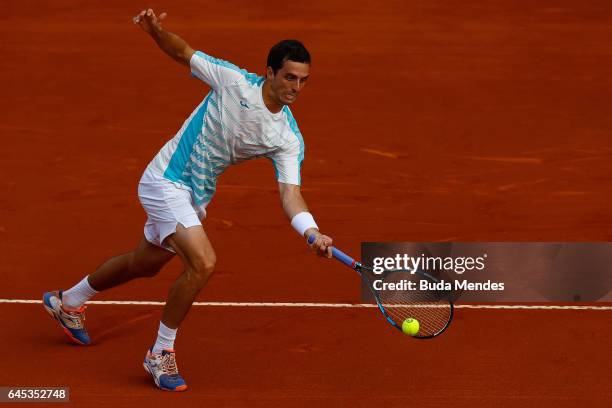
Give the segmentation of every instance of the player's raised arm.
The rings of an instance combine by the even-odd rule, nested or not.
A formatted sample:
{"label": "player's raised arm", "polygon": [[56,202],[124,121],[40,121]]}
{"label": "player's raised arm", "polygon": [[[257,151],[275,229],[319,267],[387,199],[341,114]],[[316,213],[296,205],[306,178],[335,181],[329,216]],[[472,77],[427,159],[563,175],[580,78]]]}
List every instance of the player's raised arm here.
{"label": "player's raised arm", "polygon": [[132,21],[136,24],[144,31],[151,36],[162,50],[168,55],[176,61],[184,65],[189,66],[191,58],[195,51],[181,38],[177,35],[164,30],[161,25],[161,21],[166,17],[167,13],[161,13],[159,17],[155,15],[152,9],[142,10]]}
{"label": "player's raised arm", "polygon": [[311,236],[315,236],[314,242],[310,245],[312,249],[316,251],[319,255],[331,258],[331,254],[332,239],[329,237],[320,233],[318,227],[309,211],[305,201],[301,195],[300,186],[286,183],[279,182],[279,189],[282,207],[286,215],[291,221],[291,225],[302,235],[307,239]]}

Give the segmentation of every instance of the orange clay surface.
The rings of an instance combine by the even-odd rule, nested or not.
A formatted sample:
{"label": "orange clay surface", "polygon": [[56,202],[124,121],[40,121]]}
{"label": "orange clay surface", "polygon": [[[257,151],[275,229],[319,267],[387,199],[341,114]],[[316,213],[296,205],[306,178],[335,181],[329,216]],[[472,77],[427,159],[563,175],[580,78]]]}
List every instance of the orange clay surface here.
{"label": "orange clay surface", "polygon": [[[44,291],[70,287],[109,257],[133,249],[141,237],[145,216],[136,196],[137,183],[148,162],[206,94],[208,88],[158,50],[152,40],[131,24],[131,17],[147,4],[168,12],[165,27],[186,39],[193,47],[262,75],[268,49],[281,38],[300,38],[313,55],[310,83],[292,108],[307,145],[302,175],[304,195],[322,230],[341,248],[357,257],[361,241],[612,241],[612,153],[611,134],[612,5],[607,1],[396,1],[315,1],[287,3],[255,1],[156,1],[8,1],[0,15],[0,175],[0,299],[39,299]],[[439,339],[419,342],[400,335],[369,309],[195,307],[181,328],[177,342],[178,364],[191,389],[178,396],[156,390],[140,363],[154,339],[161,306],[89,306],[88,325],[94,344],[89,347],[70,346],[40,305],[0,304],[0,386],[70,386],[72,404],[81,406],[338,407],[374,406],[539,407],[609,406],[612,329],[609,311],[512,311],[459,309],[453,326]],[[236,166],[223,175],[204,224],[219,257],[215,275],[198,301],[359,303],[359,280],[343,265],[313,257],[289,226],[280,208],[273,167],[261,159]],[[132,282],[99,295],[96,300],[164,300],[171,283],[182,270],[176,259],[157,278]]]}

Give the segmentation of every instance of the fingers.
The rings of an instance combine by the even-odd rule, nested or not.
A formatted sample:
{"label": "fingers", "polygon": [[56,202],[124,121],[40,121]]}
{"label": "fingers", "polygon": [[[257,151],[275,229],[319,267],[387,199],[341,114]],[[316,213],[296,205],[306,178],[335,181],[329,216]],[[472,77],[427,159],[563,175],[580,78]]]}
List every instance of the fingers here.
{"label": "fingers", "polygon": [[155,14],[152,9],[150,9],[150,8],[146,10],[146,13],[144,17],[148,23],[149,23],[152,25],[156,25],[157,21],[157,18]]}
{"label": "fingers", "polygon": [[317,252],[319,255],[323,255],[326,252],[327,248],[327,247],[323,241],[319,241],[317,247]]}
{"label": "fingers", "polygon": [[146,13],[146,10],[144,10],[142,11],[134,17],[133,16],[133,20],[134,24],[139,24],[143,19]]}
{"label": "fingers", "polygon": [[319,246],[318,251],[320,256],[324,256],[328,258],[331,258],[332,254],[332,239],[326,236],[322,236],[321,243]]}
{"label": "fingers", "polygon": [[162,12],[159,17],[155,15],[154,10],[150,9],[143,10],[137,15],[133,19],[134,24],[139,24],[145,20],[150,23],[154,24],[166,18],[168,13]]}
{"label": "fingers", "polygon": [[333,242],[331,238],[327,236],[319,234],[315,239],[315,240],[310,246],[312,251],[316,253],[320,256],[323,256],[328,258],[332,258],[332,246]]}

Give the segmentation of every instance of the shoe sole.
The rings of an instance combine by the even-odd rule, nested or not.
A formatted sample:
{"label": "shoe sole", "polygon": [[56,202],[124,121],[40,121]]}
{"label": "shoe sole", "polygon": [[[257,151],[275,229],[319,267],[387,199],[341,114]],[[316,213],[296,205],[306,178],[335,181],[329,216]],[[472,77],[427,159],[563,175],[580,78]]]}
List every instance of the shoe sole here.
{"label": "shoe sole", "polygon": [[186,390],[187,389],[187,385],[186,384],[178,387],[174,389],[165,388],[160,386],[159,382],[156,376],[151,372],[146,363],[143,363],[144,370],[149,374],[150,374],[158,388],[164,391],[175,392],[181,392]]}
{"label": "shoe sole", "polygon": [[63,325],[61,321],[56,315],[55,311],[44,303],[44,298],[43,301],[43,305],[48,314],[50,315],[52,319],[59,323],[60,327],[61,327],[68,338],[73,342],[79,345],[88,345],[88,343],[85,343],[81,341],[72,335],[72,333]]}

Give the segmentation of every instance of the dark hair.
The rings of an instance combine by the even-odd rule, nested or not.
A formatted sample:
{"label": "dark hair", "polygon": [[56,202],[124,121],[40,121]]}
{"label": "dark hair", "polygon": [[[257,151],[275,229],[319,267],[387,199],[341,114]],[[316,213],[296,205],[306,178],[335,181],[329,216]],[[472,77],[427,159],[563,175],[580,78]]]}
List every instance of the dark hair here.
{"label": "dark hair", "polygon": [[267,66],[272,67],[275,74],[280,69],[281,69],[285,61],[289,60],[291,61],[310,64],[311,61],[309,52],[301,42],[297,40],[283,40],[272,47],[268,55],[267,62]]}

